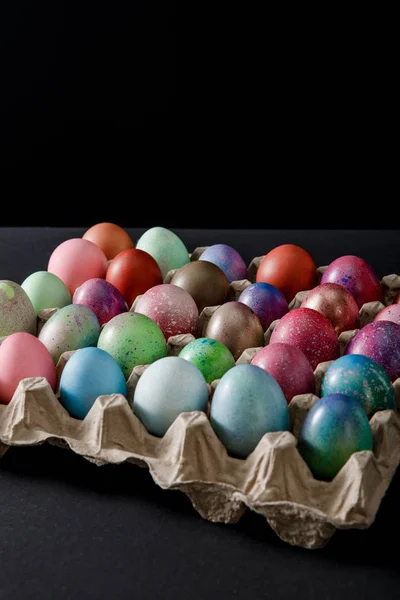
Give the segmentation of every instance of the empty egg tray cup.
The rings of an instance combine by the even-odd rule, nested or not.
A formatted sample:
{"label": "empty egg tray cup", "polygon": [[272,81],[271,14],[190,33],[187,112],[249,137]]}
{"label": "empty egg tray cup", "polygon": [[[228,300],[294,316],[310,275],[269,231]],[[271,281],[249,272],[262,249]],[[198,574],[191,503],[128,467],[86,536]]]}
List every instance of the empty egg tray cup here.
{"label": "empty egg tray cup", "polygon": [[[313,394],[295,395],[289,406],[291,424],[290,431],[265,434],[253,452],[244,460],[231,457],[213,431],[207,415],[199,411],[181,413],[162,439],[149,434],[132,410],[132,401],[135,387],[146,366],[136,366],[129,377],[127,399],[117,394],[99,397],[83,422],[70,417],[57,398],[44,378],[28,378],[21,381],[9,405],[0,405],[0,457],[11,446],[29,446],[46,442],[69,449],[98,465],[128,462],[148,468],[155,483],[165,489],[180,490],[188,496],[193,506],[204,519],[226,524],[237,522],[248,508],[263,516],[281,539],[290,544],[311,549],[320,548],[327,543],[337,529],[367,528],[373,523],[380,504],[400,461],[400,418],[394,410],[378,411],[370,420],[374,442],[373,450],[354,453],[333,480],[329,482],[316,480],[297,450],[297,437],[300,426],[308,411],[319,398]],[[400,275],[387,275],[382,280],[385,304],[373,301],[360,308],[360,326],[367,325],[385,305],[391,304],[400,289]],[[248,269],[248,279],[231,283],[227,300],[236,300],[244,289],[253,281],[262,256],[252,259]],[[168,339],[168,355],[175,355],[194,338],[191,334],[182,334]],[[198,336],[202,336],[208,320],[217,307],[207,307],[201,312]],[[323,362],[314,371],[317,394],[324,374],[331,362]],[[357,330],[343,332],[339,337],[341,355]],[[247,348],[239,358],[237,364],[250,362],[258,348]],[[57,366],[58,383],[64,365],[73,352],[64,352]],[[55,310],[42,310],[38,317],[38,330]],[[289,310],[299,306],[306,293],[301,291],[291,302]],[[400,378],[394,382],[397,405],[400,410]],[[277,321],[274,321],[265,333],[266,345]],[[191,254],[191,260],[196,260],[205,248],[198,248]],[[218,380],[209,385],[210,403]],[[164,279],[167,284],[174,272],[169,272]],[[320,267],[318,273],[320,278],[325,268]]]}

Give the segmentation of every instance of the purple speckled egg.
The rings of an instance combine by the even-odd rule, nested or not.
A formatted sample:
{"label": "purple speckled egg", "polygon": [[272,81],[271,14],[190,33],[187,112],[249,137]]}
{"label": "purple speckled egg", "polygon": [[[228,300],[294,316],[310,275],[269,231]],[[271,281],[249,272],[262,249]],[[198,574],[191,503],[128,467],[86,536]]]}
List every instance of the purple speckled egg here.
{"label": "purple speckled egg", "polygon": [[235,249],[228,245],[224,244],[216,244],[208,247],[201,255],[198,259],[213,263],[219,267],[223,271],[229,282],[246,279],[248,278],[248,274],[246,265],[242,257]]}
{"label": "purple speckled egg", "polygon": [[301,350],[295,346],[284,343],[275,343],[267,346],[259,350],[255,355],[250,363],[262,368],[275,378],[281,388],[288,403],[295,395],[315,392],[315,381],[314,374],[309,361]]}
{"label": "purple speckled egg", "polygon": [[383,321],[375,321],[363,327],[354,337],[350,342],[346,349],[346,354],[359,354],[370,357],[383,367],[392,382],[396,380],[400,375],[400,325],[391,321],[381,320]]}
{"label": "purple speckled egg", "polygon": [[96,315],[100,325],[105,324],[115,316],[128,310],[127,305],[122,295],[114,285],[104,279],[98,278],[93,278],[86,281],[77,288],[73,296],[72,303],[88,306]]}
{"label": "purple speckled egg", "polygon": [[400,325],[400,305],[400,304],[396,304],[398,303],[387,306],[383,309],[375,316],[374,321],[391,321]]}
{"label": "purple speckled egg", "polygon": [[258,282],[247,287],[239,296],[238,301],[249,306],[258,317],[262,326],[265,331],[274,320],[279,319],[288,312],[288,303],[282,292],[277,288],[270,284],[262,282]]}
{"label": "purple speckled egg", "polygon": [[366,303],[374,301],[382,301],[382,289],[380,281],[377,275],[369,264],[363,259],[359,257],[351,255],[345,255],[336,259],[328,265],[321,278],[321,284],[330,283],[335,283],[343,286],[354,296],[359,308]]}

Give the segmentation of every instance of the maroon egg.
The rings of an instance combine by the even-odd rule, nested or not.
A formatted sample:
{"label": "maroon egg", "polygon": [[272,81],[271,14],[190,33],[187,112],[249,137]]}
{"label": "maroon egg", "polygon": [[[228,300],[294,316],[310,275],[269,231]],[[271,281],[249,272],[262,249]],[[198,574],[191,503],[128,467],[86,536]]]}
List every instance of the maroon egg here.
{"label": "maroon egg", "polygon": [[309,361],[313,370],[322,362],[333,360],[339,357],[339,346],[337,336],[334,328],[330,321],[316,310],[308,308],[298,308],[292,310],[281,318],[273,330],[270,340],[270,345],[278,342],[291,344],[299,348],[305,355]]}
{"label": "maroon egg", "polygon": [[400,304],[400,291],[395,297],[393,303],[394,304]]}
{"label": "maroon egg", "polygon": [[381,310],[375,317],[373,321],[391,321],[399,325],[400,325],[400,304],[396,303],[388,306]]}
{"label": "maroon egg", "polygon": [[308,293],[301,304],[301,308],[310,308],[316,310],[324,316],[331,322],[337,334],[338,335],[344,331],[358,328],[358,324],[359,309],[356,301],[352,294],[344,287],[338,284],[332,283],[325,283],[314,288]]}
{"label": "maroon egg", "polygon": [[343,286],[354,296],[359,308],[366,303],[374,301],[382,301],[383,296],[381,284],[377,275],[369,264],[363,259],[357,256],[349,255],[345,255],[336,259],[328,265],[321,278],[321,284],[330,283],[335,283]]}
{"label": "maroon egg", "polygon": [[106,323],[115,316],[128,310],[127,305],[123,297],[117,289],[110,283],[103,279],[97,278],[92,278],[80,285],[76,290],[72,299],[72,303],[84,305],[90,308],[95,314],[101,326]]}
{"label": "maroon egg", "polygon": [[284,343],[273,343],[259,350],[253,358],[251,364],[258,366],[262,368],[275,378],[282,390],[288,403],[296,395],[315,392],[315,380],[313,371],[309,361],[303,352],[296,346]]}

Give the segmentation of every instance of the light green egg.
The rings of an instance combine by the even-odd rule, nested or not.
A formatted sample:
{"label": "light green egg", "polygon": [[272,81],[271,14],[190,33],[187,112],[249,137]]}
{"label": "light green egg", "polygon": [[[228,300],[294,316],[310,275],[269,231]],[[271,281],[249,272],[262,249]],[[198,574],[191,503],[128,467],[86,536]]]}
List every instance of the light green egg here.
{"label": "light green egg", "polygon": [[166,356],[167,352],[167,348],[164,335],[158,325],[149,318],[142,314],[131,312],[127,312],[118,315],[112,318],[103,328],[100,334],[97,346],[101,349],[106,351],[117,361],[127,380],[135,366],[150,364],[157,360]]}
{"label": "light green egg", "polygon": [[144,251],[151,255],[155,259],[159,266],[163,277],[172,269],[177,269],[190,262],[188,250],[180,238],[170,230],[162,227],[153,227],[144,232],[137,242],[136,248]]}
{"label": "light green egg", "polygon": [[231,368],[235,366],[235,361],[232,354],[225,344],[217,340],[210,338],[198,338],[189,343],[180,351],[179,356],[195,365],[201,372],[205,378],[207,383],[211,384],[214,380],[219,379]]}
{"label": "light green egg", "polygon": [[32,304],[26,292],[18,283],[8,280],[0,280],[0,337],[7,336],[17,332],[25,332],[36,335],[36,315]]}
{"label": "light green egg", "polygon": [[55,275],[46,271],[37,271],[28,276],[23,282],[21,286],[25,291],[30,299],[37,315],[39,310],[49,308],[61,308],[72,303],[72,299],[67,287],[61,279]]}
{"label": "light green egg", "polygon": [[51,316],[41,329],[38,339],[47,347],[56,365],[63,352],[74,350],[91,346],[96,346],[100,332],[100,324],[94,312],[87,306],[76,304],[70,304],[60,309]]}

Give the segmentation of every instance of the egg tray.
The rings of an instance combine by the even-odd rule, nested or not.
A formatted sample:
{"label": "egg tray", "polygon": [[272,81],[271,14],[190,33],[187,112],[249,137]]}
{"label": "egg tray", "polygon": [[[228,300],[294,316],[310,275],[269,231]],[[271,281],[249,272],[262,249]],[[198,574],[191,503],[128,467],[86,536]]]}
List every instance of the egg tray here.
{"label": "egg tray", "polygon": [[[36,445],[46,442],[69,449],[98,465],[129,462],[148,469],[155,483],[164,489],[180,490],[187,495],[193,506],[205,520],[222,523],[236,523],[248,508],[263,516],[282,540],[296,546],[312,549],[324,547],[337,529],[367,528],[373,523],[380,504],[400,461],[400,413],[390,410],[378,411],[370,420],[374,443],[373,450],[354,453],[331,482],[317,481],[297,450],[297,434],[306,414],[318,399],[321,380],[331,361],[319,364],[315,371],[316,393],[295,396],[289,404],[290,431],[265,434],[253,452],[244,460],[230,456],[213,431],[207,414],[199,411],[181,413],[162,439],[149,434],[132,410],[134,390],[147,365],[135,367],[129,377],[127,398],[118,394],[100,396],[83,421],[72,418],[58,401],[58,387],[62,370],[73,351],[62,354],[57,366],[57,388],[55,394],[45,378],[28,378],[21,381],[10,403],[0,406],[0,457],[9,447]],[[388,275],[382,279],[385,305],[390,304],[400,288],[400,276]],[[229,299],[234,299],[254,278],[256,269],[262,257],[258,257],[249,265],[249,279],[231,283]],[[175,355],[195,337],[188,333],[169,338],[167,349],[168,355]],[[363,306],[360,311],[360,327],[369,322],[385,306],[377,301]],[[341,355],[357,329],[339,335]],[[239,358],[237,364],[250,362],[258,348],[247,348]],[[202,312],[199,332],[200,336],[208,318],[217,307],[207,307]],[[400,378],[394,382],[397,406],[400,410]],[[290,305],[290,309],[297,307],[306,292],[300,292]],[[218,380],[209,386],[209,407]],[[46,311],[39,316],[44,322],[53,311]],[[266,345],[276,322],[265,333]],[[317,270],[321,276],[323,267]]]}

